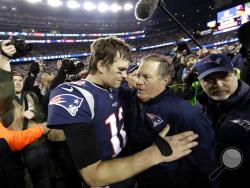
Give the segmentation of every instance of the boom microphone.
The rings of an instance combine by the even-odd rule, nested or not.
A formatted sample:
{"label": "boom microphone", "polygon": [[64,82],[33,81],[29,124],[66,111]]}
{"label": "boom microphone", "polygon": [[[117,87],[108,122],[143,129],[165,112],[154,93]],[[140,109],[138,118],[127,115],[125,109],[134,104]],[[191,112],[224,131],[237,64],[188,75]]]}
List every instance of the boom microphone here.
{"label": "boom microphone", "polygon": [[160,8],[181,28],[193,41],[201,50],[203,48],[199,42],[194,38],[182,23],[178,21],[175,17],[165,6],[164,0],[139,0],[135,8],[135,16],[137,20],[144,21],[150,19],[159,4],[159,6]]}
{"label": "boom microphone", "polygon": [[136,19],[141,21],[145,21],[151,18],[153,14],[157,7],[159,0],[139,0],[136,5],[135,10],[135,15]]}

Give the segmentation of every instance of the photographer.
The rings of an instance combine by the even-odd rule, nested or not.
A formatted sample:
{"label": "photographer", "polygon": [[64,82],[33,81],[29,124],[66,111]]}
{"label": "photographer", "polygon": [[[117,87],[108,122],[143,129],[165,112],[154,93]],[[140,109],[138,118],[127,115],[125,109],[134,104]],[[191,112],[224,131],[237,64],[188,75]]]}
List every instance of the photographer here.
{"label": "photographer", "polygon": [[44,65],[42,61],[38,60],[32,62],[29,68],[29,72],[26,78],[25,78],[23,90],[26,91],[30,91],[35,93],[38,97],[40,104],[42,101],[42,96],[40,88],[37,86],[35,86],[35,82],[37,78],[37,76],[40,72],[42,74],[44,71]]}
{"label": "photographer", "polygon": [[[9,147],[6,146],[6,142],[1,139],[1,150],[0,155],[1,161],[0,174],[1,184],[5,187],[24,187],[24,171],[23,166],[21,162],[21,158],[18,153],[11,152],[10,149],[13,151],[20,150],[26,146],[30,144],[36,140],[41,137],[41,135],[48,132],[46,125],[40,126],[35,125],[37,124],[32,124],[32,127],[20,132],[21,129],[16,129],[20,131],[15,131],[9,127],[11,126],[16,119],[16,109],[14,104],[15,96],[15,89],[13,80],[13,76],[11,72],[10,61],[10,57],[14,56],[18,53],[15,44],[10,40],[4,40],[1,45],[0,66],[0,113],[1,117],[0,130],[0,137],[6,140],[9,146]],[[28,112],[23,115],[28,117],[32,113]],[[19,119],[19,125],[21,120]]]}
{"label": "photographer", "polygon": [[[40,118],[40,105],[37,96],[33,93],[28,91],[23,91],[23,77],[21,73],[15,72],[13,78],[11,74],[8,78],[8,82],[3,82],[5,88],[0,91],[4,91],[12,85],[13,88],[13,80],[14,82],[14,91],[15,95],[12,99],[9,105],[1,115],[1,120],[2,124],[10,130],[25,130],[34,126]],[[50,184],[49,173],[47,164],[49,160],[48,155],[48,151],[47,147],[45,143],[46,139],[43,135],[42,137],[26,147],[19,152],[20,156],[19,156],[22,161],[23,166],[27,168],[31,176],[32,182],[35,187],[39,187],[50,188]],[[19,57],[22,55],[28,54],[25,47],[26,45],[24,41],[17,41],[12,39],[12,40],[4,42],[3,41],[1,50],[3,58],[8,59],[13,55],[12,57]],[[12,51],[12,54],[7,51],[13,48],[17,51]]]}
{"label": "photographer", "polygon": [[173,59],[172,63],[173,63],[175,68],[175,72],[174,81],[177,83],[182,83],[182,74],[185,67],[185,59],[191,52],[189,48],[187,43],[182,40],[184,39],[180,39],[177,43],[177,45],[174,50],[176,54]]}
{"label": "photographer", "polygon": [[[72,59],[64,58],[66,59],[58,60],[57,65],[58,69],[58,73],[52,82],[50,86],[50,90],[54,89],[56,87],[60,84],[65,82],[66,81],[75,81],[81,78],[78,75],[78,74],[81,70],[82,67],[84,67],[84,64],[76,59]],[[68,79],[71,77],[72,77],[72,80]]]}
{"label": "photographer", "polygon": [[[11,72],[11,66],[10,68],[9,58],[5,56],[1,55],[0,56],[0,80],[1,78],[0,87],[0,92],[1,90],[0,99],[0,114],[1,114],[7,110],[10,106],[14,97],[14,87],[13,80]],[[16,50],[14,46],[12,45],[7,46],[6,44],[7,44],[11,41],[9,40],[5,40],[7,41],[3,41],[1,45],[3,47],[0,49],[10,56],[15,53],[16,53]],[[10,87],[6,87],[7,84]]]}

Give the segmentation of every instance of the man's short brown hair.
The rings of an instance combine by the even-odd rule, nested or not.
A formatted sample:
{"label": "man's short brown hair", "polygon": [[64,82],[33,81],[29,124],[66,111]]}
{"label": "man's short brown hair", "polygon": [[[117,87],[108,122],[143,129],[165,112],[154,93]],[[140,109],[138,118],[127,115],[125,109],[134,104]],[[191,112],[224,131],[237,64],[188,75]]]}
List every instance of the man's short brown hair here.
{"label": "man's short brown hair", "polygon": [[97,62],[101,60],[108,66],[112,65],[117,54],[118,52],[120,56],[123,59],[130,61],[131,57],[131,52],[130,48],[131,48],[128,44],[121,40],[115,37],[108,37],[106,38],[100,38],[95,41],[91,44],[91,55],[89,59],[89,73],[96,73],[97,71]]}

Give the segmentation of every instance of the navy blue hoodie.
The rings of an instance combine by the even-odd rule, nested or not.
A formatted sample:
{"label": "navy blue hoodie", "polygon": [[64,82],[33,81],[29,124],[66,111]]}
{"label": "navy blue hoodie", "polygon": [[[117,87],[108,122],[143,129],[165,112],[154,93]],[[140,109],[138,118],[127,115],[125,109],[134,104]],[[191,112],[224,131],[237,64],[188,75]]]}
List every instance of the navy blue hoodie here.
{"label": "navy blue hoodie", "polygon": [[139,186],[144,188],[159,187],[178,188],[213,187],[216,182],[211,182],[208,177],[216,168],[214,135],[210,121],[200,112],[183,100],[175,96],[174,95],[171,89],[167,88],[165,91],[153,99],[145,103],[139,101],[136,96],[136,92],[122,92],[121,96],[123,100],[124,113],[125,121],[125,125],[128,137],[128,143],[133,154],[144,149],[152,144],[156,135],[168,124],[170,125],[170,131],[167,135],[171,135],[187,131],[193,131],[199,135],[198,141],[199,145],[194,149],[190,155],[176,161],[168,163],[162,163],[151,168],[137,176]]}

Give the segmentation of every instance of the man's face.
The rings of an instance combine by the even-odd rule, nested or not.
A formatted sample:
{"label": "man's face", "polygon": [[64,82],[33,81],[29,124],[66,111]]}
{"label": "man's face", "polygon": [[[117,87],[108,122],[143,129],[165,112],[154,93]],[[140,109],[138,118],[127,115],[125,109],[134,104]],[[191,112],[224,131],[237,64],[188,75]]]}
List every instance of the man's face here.
{"label": "man's face", "polygon": [[148,62],[143,62],[140,66],[138,70],[137,90],[137,96],[141,101],[146,102],[154,98],[164,91],[166,87],[166,81],[160,78],[160,77],[158,74],[158,70],[159,62],[158,62],[146,61]]}
{"label": "man's face", "polygon": [[118,52],[116,56],[114,59],[114,63],[109,67],[105,67],[103,79],[105,86],[110,87],[116,88],[120,87],[120,85],[123,79],[124,79],[127,77],[127,73],[126,72],[128,68],[129,62],[130,61],[121,58]]}
{"label": "man's face", "polygon": [[62,61],[60,60],[58,60],[56,66],[57,66],[57,70],[59,70],[60,69],[62,65]]}
{"label": "man's face", "polygon": [[236,90],[238,86],[238,81],[236,76],[236,72],[215,72],[205,77],[204,79],[200,80],[201,85],[206,94],[211,98],[215,100],[220,101],[228,99]]}
{"label": "man's face", "polygon": [[18,94],[22,91],[23,87],[23,78],[19,76],[14,76],[13,78],[15,89],[16,94]]}
{"label": "man's face", "polygon": [[138,77],[138,69],[135,70],[127,75],[127,80],[126,78],[128,85],[128,87],[131,88],[136,88],[137,87],[136,84]]}
{"label": "man's face", "polygon": [[194,57],[191,57],[187,60],[186,65],[188,69],[191,69],[193,66],[197,61],[198,60]]}

